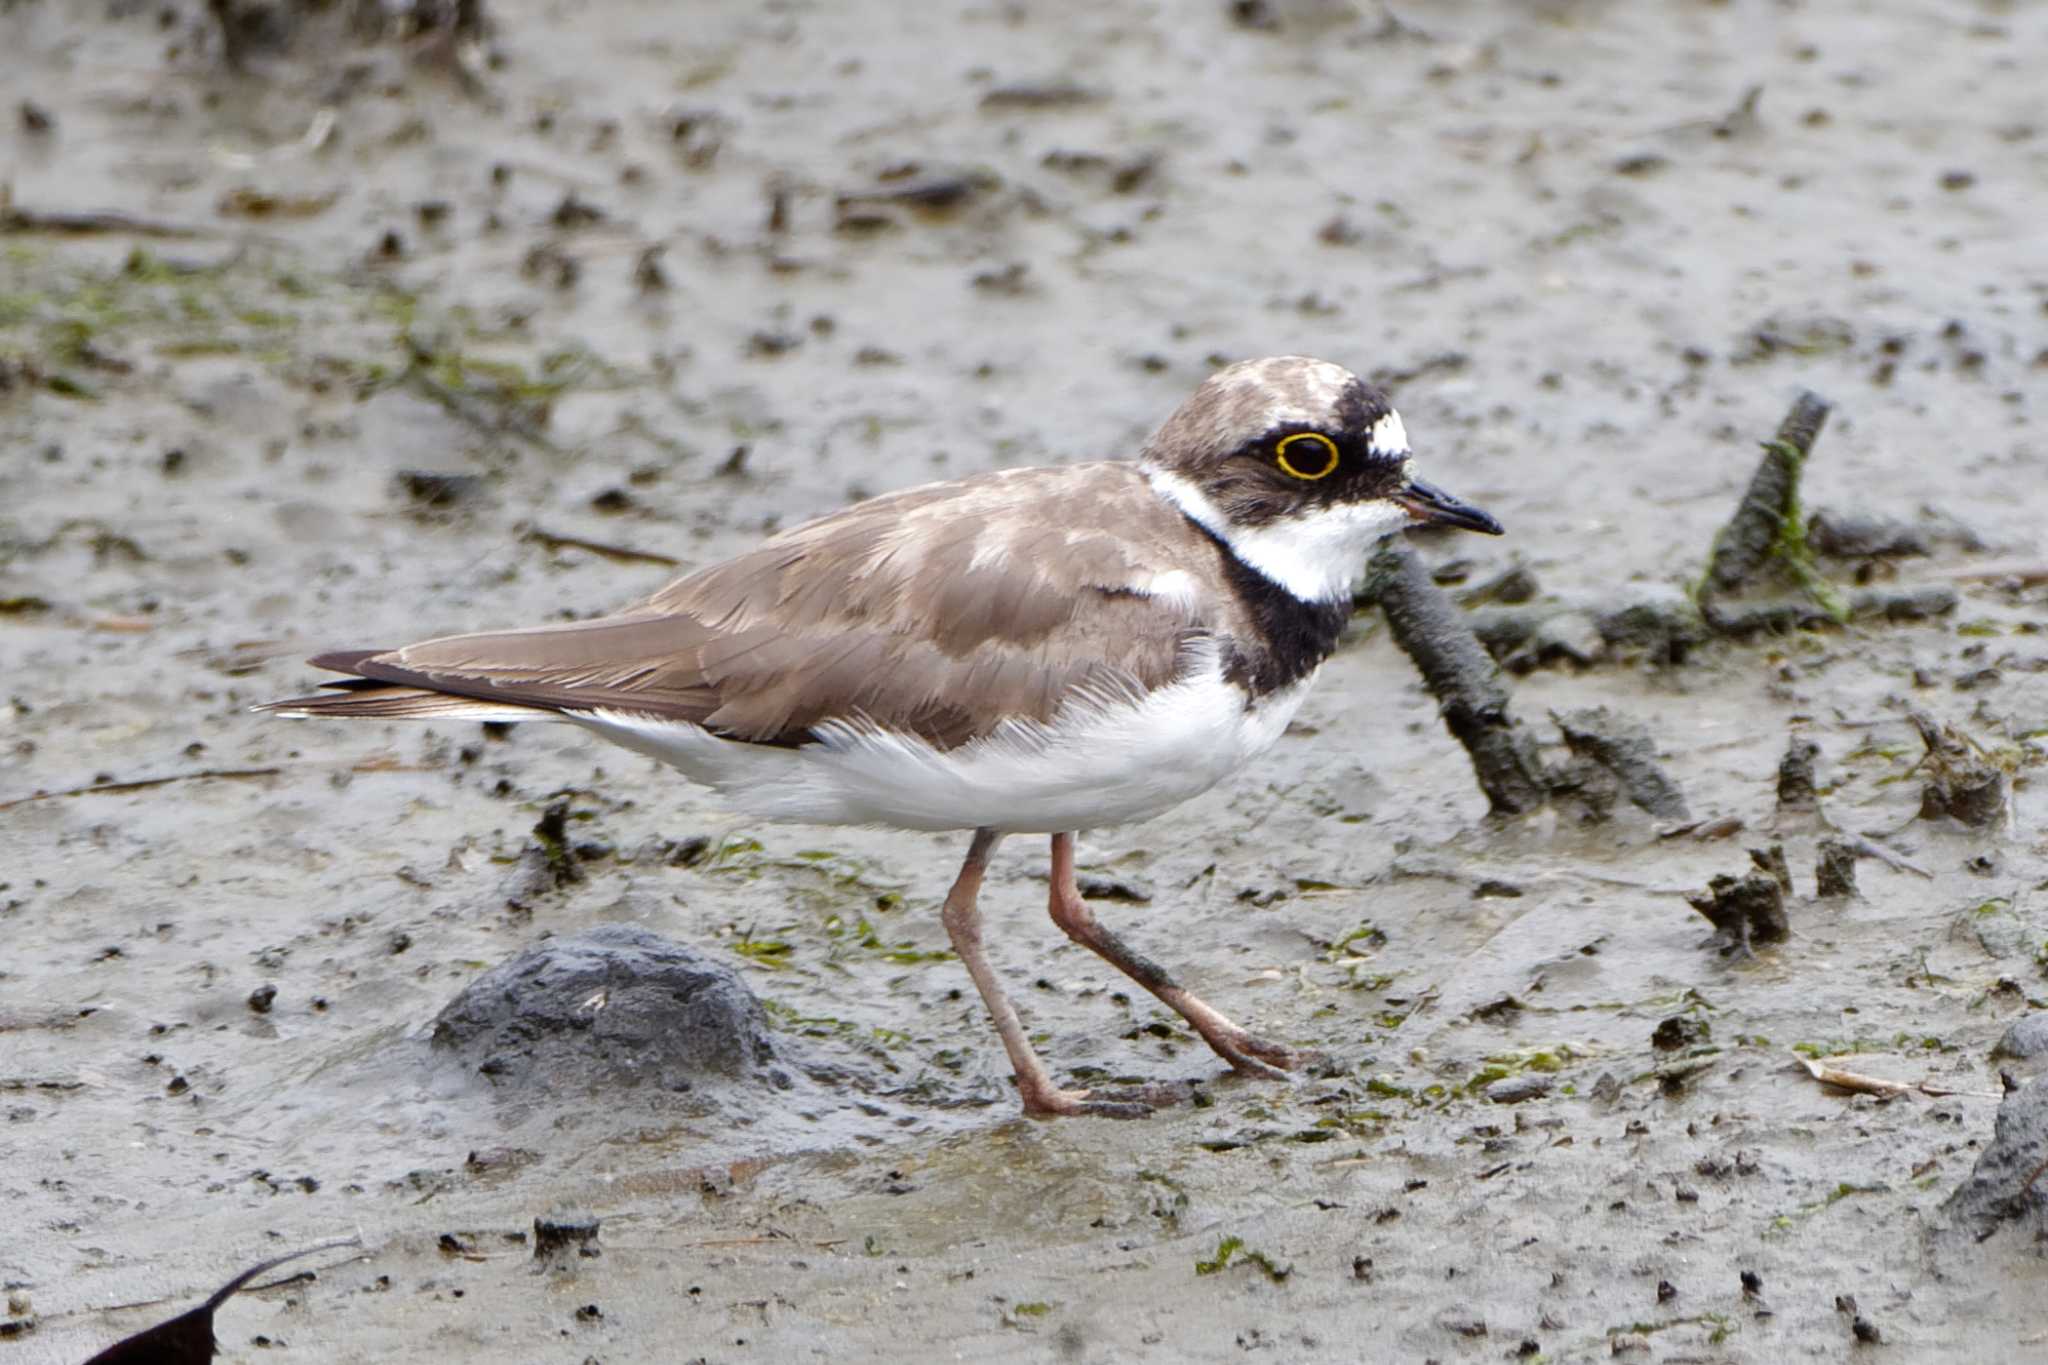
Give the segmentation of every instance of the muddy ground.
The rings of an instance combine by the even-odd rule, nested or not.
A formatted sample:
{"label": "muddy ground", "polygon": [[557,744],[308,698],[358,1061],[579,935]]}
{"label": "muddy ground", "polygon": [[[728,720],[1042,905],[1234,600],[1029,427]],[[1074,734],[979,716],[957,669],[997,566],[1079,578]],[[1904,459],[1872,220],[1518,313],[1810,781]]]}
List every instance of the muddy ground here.
{"label": "muddy ground", "polygon": [[[0,273],[0,1174],[6,1362],[76,1361],[277,1250],[360,1233],[362,1254],[220,1310],[228,1360],[1562,1360],[2015,1359],[2048,1350],[2040,1252],[2020,1233],[1942,1239],[1930,1230],[1992,1131],[2003,1031],[2047,999],[2048,849],[2041,838],[2043,458],[2048,142],[2038,80],[2048,9],[2001,3],[1704,3],[744,5],[491,1],[486,33],[350,22],[380,7],[229,4],[233,49],[198,2],[2,5],[6,211]],[[1499,514],[1511,536],[1422,547],[1466,587],[1524,565],[1548,600],[1681,593],[1798,388],[1838,404],[1805,481],[1809,504],[1967,527],[1863,574],[1960,594],[1946,615],[1659,651],[1588,643],[1513,680],[1520,715],[1605,703],[1647,724],[1702,829],[1676,837],[1640,811],[1490,821],[1467,764],[1376,614],[1364,613],[1291,733],[1241,779],[1151,824],[1086,836],[1086,869],[1150,900],[1099,907],[1234,1016],[1328,1056],[1292,1086],[1242,1081],[1046,921],[1043,845],[1007,843],[987,891],[993,952],[1060,1076],[1199,1080],[1202,1100],[1140,1122],[1029,1123],[934,912],[962,839],[738,823],[652,763],[561,729],[287,724],[246,708],[306,687],[308,651],[605,610],[791,522],[889,488],[993,466],[1125,454],[1216,363],[1289,350],[1339,359],[1393,387],[1430,477]],[[429,1020],[478,973],[535,940],[622,921],[702,949],[742,972],[805,1071],[789,1092],[514,1096],[428,1050]],[[1957,726],[2019,776],[2011,818],[1981,832],[1921,820],[1910,702]],[[1790,942],[1725,956],[1683,896],[1781,841],[1796,879]],[[1863,860],[1856,899],[1813,898],[1817,820],[1776,810],[1777,761],[1795,733],[1817,744],[1822,817],[1925,872]],[[547,805],[567,800],[582,881],[538,890],[518,861]],[[533,1265],[536,1216],[596,1216],[603,1255]],[[1945,1092],[1882,1098],[1820,1087],[1797,1054]]]}

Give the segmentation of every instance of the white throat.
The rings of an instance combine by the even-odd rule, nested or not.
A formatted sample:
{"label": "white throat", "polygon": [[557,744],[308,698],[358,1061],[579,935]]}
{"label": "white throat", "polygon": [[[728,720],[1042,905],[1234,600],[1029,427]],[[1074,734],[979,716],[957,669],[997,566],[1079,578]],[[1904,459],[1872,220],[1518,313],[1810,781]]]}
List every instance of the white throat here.
{"label": "white throat", "polygon": [[1404,508],[1387,501],[1339,504],[1283,518],[1259,527],[1233,527],[1211,499],[1193,482],[1168,471],[1148,467],[1144,472],[1155,492],[1225,543],[1242,562],[1301,601],[1326,602],[1346,599],[1365,567],[1366,558],[1377,542],[1402,528],[1410,519]]}

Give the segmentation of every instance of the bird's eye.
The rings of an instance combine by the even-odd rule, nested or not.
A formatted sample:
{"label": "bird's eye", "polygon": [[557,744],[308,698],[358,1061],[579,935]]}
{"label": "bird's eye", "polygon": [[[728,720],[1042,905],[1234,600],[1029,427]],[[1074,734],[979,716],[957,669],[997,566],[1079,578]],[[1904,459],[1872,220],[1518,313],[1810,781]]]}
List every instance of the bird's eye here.
{"label": "bird's eye", "polygon": [[1280,469],[1294,478],[1310,481],[1322,480],[1337,469],[1340,458],[1338,449],[1330,438],[1318,432],[1303,432],[1282,438],[1275,446],[1275,456]]}

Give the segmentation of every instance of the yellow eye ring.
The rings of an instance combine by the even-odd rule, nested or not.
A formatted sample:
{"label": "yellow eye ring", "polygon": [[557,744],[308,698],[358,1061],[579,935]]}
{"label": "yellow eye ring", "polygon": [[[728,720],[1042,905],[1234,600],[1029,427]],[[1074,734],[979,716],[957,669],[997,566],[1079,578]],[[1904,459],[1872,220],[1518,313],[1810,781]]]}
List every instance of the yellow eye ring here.
{"label": "yellow eye ring", "polygon": [[[1331,439],[1318,432],[1302,432],[1282,438],[1275,446],[1275,455],[1279,467],[1290,476],[1307,481],[1321,480],[1336,471],[1340,460],[1339,451]],[[1308,453],[1310,459],[1316,458],[1314,451],[1319,448],[1322,462],[1319,468],[1310,469],[1298,467],[1290,456],[1290,448],[1298,443],[1310,443],[1295,454]]]}

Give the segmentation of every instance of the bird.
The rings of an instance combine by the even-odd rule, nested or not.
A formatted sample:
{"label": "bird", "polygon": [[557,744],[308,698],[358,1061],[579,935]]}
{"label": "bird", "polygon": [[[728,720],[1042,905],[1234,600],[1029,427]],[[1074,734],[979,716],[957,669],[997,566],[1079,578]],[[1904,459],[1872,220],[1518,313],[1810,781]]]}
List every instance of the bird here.
{"label": "bird", "polygon": [[1217,785],[1271,747],[1290,723],[1352,611],[1352,587],[1376,543],[1417,524],[1502,534],[1495,517],[1418,478],[1405,426],[1385,393],[1340,365],[1299,355],[1230,363],[1207,377],[1131,458],[997,470],[884,494],[775,534],[739,556],[694,571],[616,613],[575,621],[320,653],[309,664],[349,676],[259,708],[288,717],[569,722],[679,770],[747,817],[969,834],[964,861],[941,906],[941,921],[1001,1038],[1025,1116],[1143,1117],[1152,1103],[1058,1086],[1034,1049],[985,952],[979,896],[993,850],[1006,835],[1050,836],[1050,915],[1058,928],[1176,1011],[1236,1073],[1279,1079],[1310,1055],[1243,1029],[1099,922],[1075,880],[1076,833],[1151,818]]}

